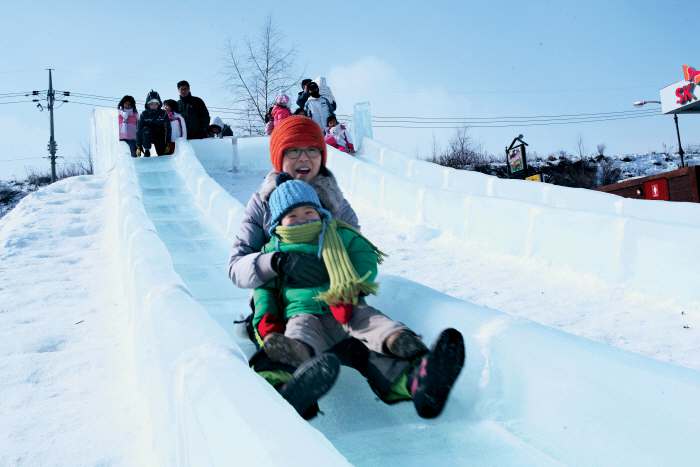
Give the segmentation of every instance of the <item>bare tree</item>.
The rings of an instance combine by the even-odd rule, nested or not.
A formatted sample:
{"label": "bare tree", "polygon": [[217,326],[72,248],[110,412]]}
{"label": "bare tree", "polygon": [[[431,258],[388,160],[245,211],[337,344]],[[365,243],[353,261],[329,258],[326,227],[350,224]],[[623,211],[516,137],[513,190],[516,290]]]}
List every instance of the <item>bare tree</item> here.
{"label": "bare tree", "polygon": [[468,133],[468,128],[464,127],[456,131],[455,135],[449,140],[447,148],[441,151],[434,140],[433,145],[433,157],[428,161],[452,168],[473,170],[478,167],[488,162],[489,156],[483,152],[483,148],[479,145],[475,145],[472,139]]}
{"label": "bare tree", "polygon": [[605,143],[601,143],[597,145],[597,151],[598,155],[603,156],[604,156],[604,154],[606,149],[606,145]]}
{"label": "bare tree", "polygon": [[246,39],[239,45],[228,39],[226,53],[226,81],[235,98],[235,106],[237,110],[234,126],[249,134],[264,134],[264,121],[267,111],[279,93],[287,92],[300,78],[292,75],[292,69],[296,52],[294,47],[283,46],[284,37],[275,26],[272,17],[268,17],[258,36],[254,40]]}
{"label": "bare tree", "polygon": [[582,135],[579,134],[577,142],[577,145],[578,155],[580,159],[583,159],[586,151]]}

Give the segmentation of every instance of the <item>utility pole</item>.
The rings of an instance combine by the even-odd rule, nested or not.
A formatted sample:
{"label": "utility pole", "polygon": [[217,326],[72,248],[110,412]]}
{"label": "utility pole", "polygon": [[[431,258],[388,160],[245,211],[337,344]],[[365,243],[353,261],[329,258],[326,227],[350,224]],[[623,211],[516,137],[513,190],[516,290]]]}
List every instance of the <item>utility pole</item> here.
{"label": "utility pole", "polygon": [[674,113],[674,120],[677,134],[678,142],[678,152],[680,156],[681,160],[681,167],[685,167],[684,160],[684,151],[681,144],[681,140],[679,130],[677,113]]}
{"label": "utility pole", "polygon": [[50,137],[48,145],[49,156],[51,163],[51,179],[52,183],[56,181],[56,160],[57,144],[54,137],[54,110],[55,92],[52,83],[52,73],[53,69],[48,68],[49,74],[49,86],[47,94],[47,103],[50,116]]}

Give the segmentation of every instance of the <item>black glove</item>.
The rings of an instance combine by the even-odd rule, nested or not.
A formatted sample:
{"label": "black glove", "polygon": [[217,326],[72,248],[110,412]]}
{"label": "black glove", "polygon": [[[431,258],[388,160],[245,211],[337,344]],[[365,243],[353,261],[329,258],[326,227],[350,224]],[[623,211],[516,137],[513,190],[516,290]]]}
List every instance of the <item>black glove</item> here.
{"label": "black glove", "polygon": [[272,267],[278,274],[283,275],[290,286],[300,288],[319,286],[330,281],[325,265],[321,259],[314,255],[294,252],[276,252],[272,259]]}

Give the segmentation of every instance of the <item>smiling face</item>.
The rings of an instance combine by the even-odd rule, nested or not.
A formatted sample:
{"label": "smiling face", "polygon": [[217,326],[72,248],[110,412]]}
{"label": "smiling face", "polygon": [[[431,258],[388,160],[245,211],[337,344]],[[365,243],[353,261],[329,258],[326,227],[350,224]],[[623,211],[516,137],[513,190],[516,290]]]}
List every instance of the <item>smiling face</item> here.
{"label": "smiling face", "polygon": [[300,206],[295,208],[288,213],[281,219],[280,224],[283,226],[290,226],[303,224],[320,220],[321,218],[319,214],[313,206]]}
{"label": "smiling face", "polygon": [[322,161],[322,151],[318,148],[310,147],[308,148],[290,148],[285,150],[282,165],[283,171],[288,173],[296,179],[308,182],[312,180],[318,175]]}

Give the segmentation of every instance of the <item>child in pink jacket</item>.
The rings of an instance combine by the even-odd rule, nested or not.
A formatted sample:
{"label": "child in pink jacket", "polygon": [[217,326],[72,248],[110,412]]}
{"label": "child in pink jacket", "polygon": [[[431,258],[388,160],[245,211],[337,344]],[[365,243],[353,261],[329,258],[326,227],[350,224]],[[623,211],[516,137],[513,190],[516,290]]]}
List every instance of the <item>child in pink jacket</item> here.
{"label": "child in pink jacket", "polygon": [[327,126],[325,140],[326,144],[353,155],[355,153],[354,146],[351,141],[350,134],[346,127],[338,122],[335,115],[332,115],[327,118]]}
{"label": "child in pink jacket", "polygon": [[266,134],[269,135],[271,134],[276,124],[277,124],[284,119],[292,115],[291,111],[289,108],[289,98],[285,93],[280,95],[275,98],[275,103],[270,110],[270,118],[266,126]]}
{"label": "child in pink jacket", "polygon": [[137,127],[139,115],[136,109],[135,99],[129,95],[125,95],[120,101],[118,105],[118,111],[119,137],[120,141],[126,142],[129,146],[132,157],[136,157],[136,139]]}

